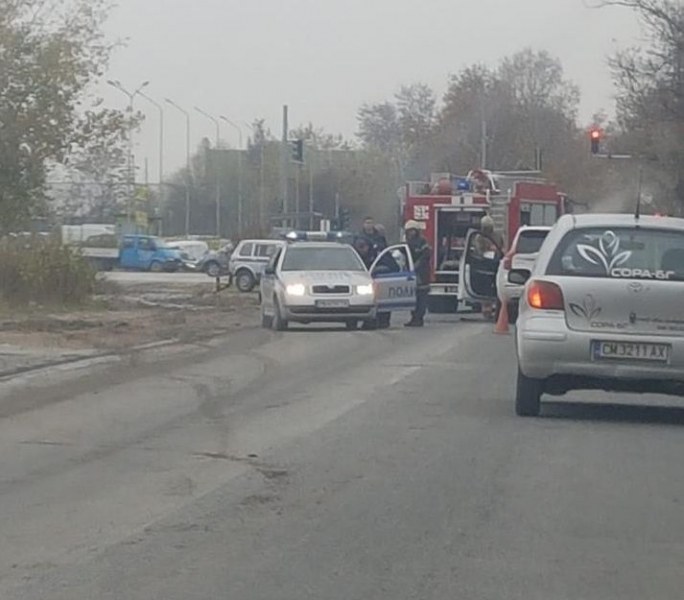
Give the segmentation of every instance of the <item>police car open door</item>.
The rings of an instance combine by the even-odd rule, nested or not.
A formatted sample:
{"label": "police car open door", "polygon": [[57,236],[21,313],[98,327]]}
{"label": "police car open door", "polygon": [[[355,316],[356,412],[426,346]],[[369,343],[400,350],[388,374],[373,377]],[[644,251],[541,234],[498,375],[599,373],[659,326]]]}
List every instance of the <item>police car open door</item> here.
{"label": "police car open door", "polygon": [[411,308],[415,307],[416,283],[414,265],[409,248],[404,243],[386,248],[378,256],[372,265],[370,271],[375,283],[378,312],[389,312],[400,309]]}
{"label": "police car open door", "polygon": [[465,244],[465,250],[461,256],[459,284],[459,300],[482,302],[495,302],[497,297],[496,282],[496,277],[500,262],[503,256],[502,250],[491,238],[476,230],[472,230],[467,233]]}

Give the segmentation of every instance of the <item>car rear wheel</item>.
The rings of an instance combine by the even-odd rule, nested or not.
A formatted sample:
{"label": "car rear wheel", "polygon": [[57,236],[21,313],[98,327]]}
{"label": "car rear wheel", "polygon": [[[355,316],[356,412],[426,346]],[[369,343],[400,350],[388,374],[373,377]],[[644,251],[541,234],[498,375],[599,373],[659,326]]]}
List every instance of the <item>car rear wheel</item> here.
{"label": "car rear wheel", "polygon": [[272,319],[272,327],[277,331],[283,331],[287,330],[288,326],[288,321],[283,318],[280,306],[278,300],[274,298],[274,316]]}
{"label": "car rear wheel", "polygon": [[213,278],[218,277],[221,271],[220,265],[217,262],[213,261],[207,264],[205,268],[207,275]]}
{"label": "car rear wheel", "polygon": [[161,262],[156,260],[151,263],[150,267],[150,271],[155,273],[159,273],[163,271],[163,266]]}
{"label": "car rear wheel", "polygon": [[236,285],[239,291],[245,293],[251,292],[254,288],[256,284],[256,280],[253,274],[249,271],[245,270],[240,270],[236,275],[235,281]]}
{"label": "car rear wheel", "polygon": [[535,417],[539,416],[541,408],[541,398],[543,391],[543,380],[530,378],[524,375],[519,368],[518,372],[515,407],[517,416],[526,417]]}

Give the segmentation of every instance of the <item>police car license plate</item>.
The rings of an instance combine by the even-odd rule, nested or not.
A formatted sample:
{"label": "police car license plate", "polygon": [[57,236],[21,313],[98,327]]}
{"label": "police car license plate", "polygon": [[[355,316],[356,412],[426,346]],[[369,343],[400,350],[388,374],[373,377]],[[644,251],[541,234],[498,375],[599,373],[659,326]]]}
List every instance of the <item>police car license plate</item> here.
{"label": "police car license plate", "polygon": [[668,344],[603,341],[593,341],[592,353],[594,360],[626,360],[639,361],[660,362],[664,363],[668,362],[671,348]]}
{"label": "police car license plate", "polygon": [[327,299],[325,300],[317,300],[315,305],[319,308],[328,308],[332,309],[339,308],[347,308],[349,305],[349,301],[342,299]]}

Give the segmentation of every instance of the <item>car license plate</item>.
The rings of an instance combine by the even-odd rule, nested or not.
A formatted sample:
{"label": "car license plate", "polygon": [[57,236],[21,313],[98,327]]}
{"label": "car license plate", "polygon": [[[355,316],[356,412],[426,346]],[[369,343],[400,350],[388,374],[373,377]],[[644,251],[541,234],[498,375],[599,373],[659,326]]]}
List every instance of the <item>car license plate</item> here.
{"label": "car license plate", "polygon": [[458,287],[456,286],[447,286],[444,288],[445,294],[457,294],[458,292]]}
{"label": "car license plate", "polygon": [[593,344],[593,358],[596,360],[624,360],[643,361],[660,362],[664,363],[668,362],[670,353],[670,346],[665,344],[626,342],[604,341],[595,341]]}
{"label": "car license plate", "polygon": [[341,299],[327,299],[325,300],[317,300],[315,305],[319,308],[328,308],[332,309],[341,308],[347,308],[349,305],[349,301]]}

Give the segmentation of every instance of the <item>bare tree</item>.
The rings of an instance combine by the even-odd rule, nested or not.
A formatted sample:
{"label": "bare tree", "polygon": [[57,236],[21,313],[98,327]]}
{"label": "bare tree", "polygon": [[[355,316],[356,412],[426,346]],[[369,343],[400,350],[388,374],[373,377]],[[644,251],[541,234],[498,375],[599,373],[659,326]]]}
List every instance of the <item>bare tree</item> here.
{"label": "bare tree", "polygon": [[674,0],[604,0],[599,6],[619,6],[634,9],[642,23],[649,43],[643,47],[631,48],[619,53],[611,59],[611,65],[618,90],[618,116],[620,124],[640,155],[648,155],[656,159],[652,169],[652,174],[679,212],[684,211],[684,4]]}

